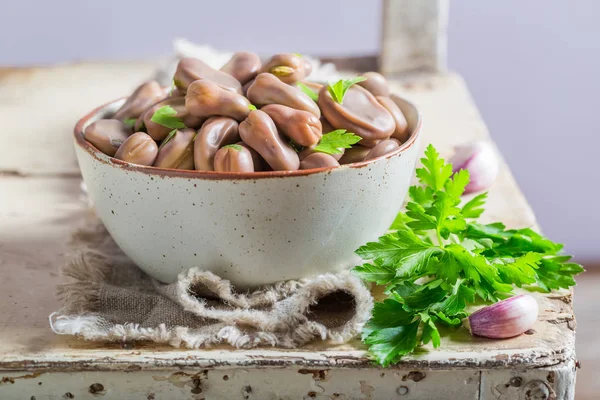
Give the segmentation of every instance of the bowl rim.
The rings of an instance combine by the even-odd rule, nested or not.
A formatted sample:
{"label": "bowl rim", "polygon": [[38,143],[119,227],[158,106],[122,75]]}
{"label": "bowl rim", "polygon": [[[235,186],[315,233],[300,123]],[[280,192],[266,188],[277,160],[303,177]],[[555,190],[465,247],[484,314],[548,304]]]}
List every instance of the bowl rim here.
{"label": "bowl rim", "polygon": [[94,109],[78,120],[74,128],[74,134],[75,144],[92,156],[95,160],[114,167],[161,177],[181,177],[192,179],[217,180],[221,179],[232,180],[252,180],[268,178],[277,178],[307,176],[324,172],[328,172],[350,168],[363,168],[383,160],[399,155],[407,150],[415,144],[421,132],[422,124],[422,115],[414,104],[402,97],[395,94],[389,94],[395,103],[399,100],[416,110],[417,120],[411,136],[395,150],[391,152],[370,160],[336,166],[331,166],[304,170],[282,171],[232,172],[188,170],[173,169],[139,165],[126,162],[104,154],[84,139],[83,132],[85,126],[100,113],[112,105],[127,98],[126,96],[110,101]]}

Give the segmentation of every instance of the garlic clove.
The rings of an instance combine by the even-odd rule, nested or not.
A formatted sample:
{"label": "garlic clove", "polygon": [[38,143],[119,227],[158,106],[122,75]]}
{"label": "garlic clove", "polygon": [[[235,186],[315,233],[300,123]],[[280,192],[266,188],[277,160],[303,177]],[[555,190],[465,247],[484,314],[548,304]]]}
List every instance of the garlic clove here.
{"label": "garlic clove", "polygon": [[463,320],[463,324],[467,327],[472,335],[500,339],[508,338],[520,335],[531,328],[538,318],[539,308],[537,302],[533,296],[525,294],[509,298],[478,310]]}
{"label": "garlic clove", "polygon": [[468,171],[470,176],[470,181],[465,190],[465,194],[486,190],[493,184],[499,172],[499,160],[492,146],[488,142],[480,141],[458,146],[455,149],[455,154],[449,159],[453,166],[453,173],[463,169]]}

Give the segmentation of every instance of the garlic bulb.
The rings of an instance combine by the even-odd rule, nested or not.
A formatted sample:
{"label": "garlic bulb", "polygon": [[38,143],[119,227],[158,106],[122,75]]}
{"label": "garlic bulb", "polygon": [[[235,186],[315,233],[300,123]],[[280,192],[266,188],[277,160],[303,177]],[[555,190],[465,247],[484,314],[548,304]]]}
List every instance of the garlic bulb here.
{"label": "garlic bulb", "polygon": [[492,185],[499,172],[499,160],[492,146],[486,142],[480,141],[458,146],[455,149],[455,153],[449,160],[453,166],[453,173],[462,169],[468,170],[470,177],[470,181],[465,190],[465,194],[486,190]]}
{"label": "garlic bulb", "polygon": [[532,327],[537,319],[539,310],[537,302],[533,296],[529,295],[518,295],[483,308],[475,312],[468,317],[463,322],[473,335],[499,339],[508,338],[520,335]]}

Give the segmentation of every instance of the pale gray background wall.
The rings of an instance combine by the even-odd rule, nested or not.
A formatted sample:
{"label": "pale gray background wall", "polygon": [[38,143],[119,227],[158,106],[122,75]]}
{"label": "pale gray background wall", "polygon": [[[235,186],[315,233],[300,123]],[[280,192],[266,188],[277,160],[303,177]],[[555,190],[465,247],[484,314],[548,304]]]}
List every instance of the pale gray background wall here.
{"label": "pale gray background wall", "polygon": [[[556,240],[568,243],[567,249],[583,260],[600,259],[599,235],[596,230],[600,224],[599,199],[600,195],[597,162],[600,152],[600,81],[597,76],[600,71],[600,2],[595,0],[554,1],[542,0],[505,0],[501,1],[451,0],[449,38],[450,67],[464,75],[489,127],[536,212],[546,233]],[[260,52],[291,51],[310,54],[352,55],[373,54],[379,50],[379,27],[381,8],[379,1],[357,0],[304,0],[301,7],[293,8],[277,0],[234,1],[230,0],[169,2],[153,0],[56,1],[0,0],[0,65],[48,64],[88,59],[106,60],[148,59],[168,53],[172,38],[180,36],[228,50],[249,49]]]}

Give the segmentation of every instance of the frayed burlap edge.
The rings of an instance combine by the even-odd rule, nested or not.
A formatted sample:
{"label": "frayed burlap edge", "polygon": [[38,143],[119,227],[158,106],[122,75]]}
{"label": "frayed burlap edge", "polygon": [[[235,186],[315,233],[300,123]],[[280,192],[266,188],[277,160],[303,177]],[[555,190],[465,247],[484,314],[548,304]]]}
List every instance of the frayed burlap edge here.
{"label": "frayed burlap edge", "polygon": [[[135,323],[113,324],[91,310],[97,310],[99,289],[110,273],[110,264],[107,257],[107,252],[120,259],[126,259],[112,240],[99,240],[97,236],[107,233],[101,228],[94,227],[86,232],[78,232],[74,237],[85,237],[103,251],[88,248],[78,252],[63,269],[63,274],[75,281],[57,286],[57,294],[63,305],[60,311],[51,314],[49,318],[51,327],[56,334],[75,335],[86,340],[112,342],[135,341],[147,341],[179,347],[194,349],[221,344],[228,344],[237,348],[250,348],[260,346],[275,346],[289,348],[299,347],[315,339],[328,340],[333,343],[344,343],[357,336],[370,316],[373,305],[373,299],[369,291],[360,280],[349,272],[321,275],[297,281],[282,282],[247,295],[235,292],[230,283],[209,272],[193,268],[180,274],[175,295],[179,303],[185,310],[201,317],[219,320],[227,325],[208,335],[205,330],[180,326],[168,328],[164,323],[154,327],[143,327]],[[354,297],[355,309],[353,317],[340,327],[328,328],[319,322],[307,320],[306,313],[321,298],[329,293],[343,291]],[[190,289],[199,284],[211,287],[215,295],[236,308],[224,312],[206,307],[205,302],[197,298]],[[275,319],[267,312],[250,308],[256,306],[273,304],[284,298],[293,305],[292,310],[282,318]],[[253,326],[255,330],[240,329],[239,324]],[[155,287],[163,285],[148,278]]]}

